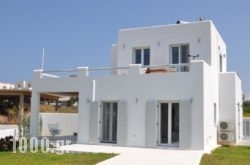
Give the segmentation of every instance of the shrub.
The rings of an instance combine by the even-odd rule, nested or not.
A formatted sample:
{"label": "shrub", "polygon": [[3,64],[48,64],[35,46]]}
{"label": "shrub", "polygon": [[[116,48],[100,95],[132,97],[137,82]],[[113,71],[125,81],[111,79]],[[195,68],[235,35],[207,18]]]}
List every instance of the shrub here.
{"label": "shrub", "polygon": [[243,104],[243,109],[245,113],[250,113],[250,101],[245,101]]}
{"label": "shrub", "polygon": [[[13,136],[6,136],[5,138],[1,138],[0,141],[0,152],[13,151]],[[16,140],[16,148],[18,148],[19,144],[18,140],[17,142]]]}
{"label": "shrub", "polygon": [[250,101],[244,101],[243,106],[247,106],[246,107],[250,106]]}

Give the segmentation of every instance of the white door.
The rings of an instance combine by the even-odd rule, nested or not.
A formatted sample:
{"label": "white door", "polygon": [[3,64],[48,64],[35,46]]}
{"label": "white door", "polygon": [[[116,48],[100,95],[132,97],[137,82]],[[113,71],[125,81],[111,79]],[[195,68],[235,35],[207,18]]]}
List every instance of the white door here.
{"label": "white door", "polygon": [[158,140],[160,145],[173,146],[178,146],[179,142],[179,103],[160,103],[158,114]]}

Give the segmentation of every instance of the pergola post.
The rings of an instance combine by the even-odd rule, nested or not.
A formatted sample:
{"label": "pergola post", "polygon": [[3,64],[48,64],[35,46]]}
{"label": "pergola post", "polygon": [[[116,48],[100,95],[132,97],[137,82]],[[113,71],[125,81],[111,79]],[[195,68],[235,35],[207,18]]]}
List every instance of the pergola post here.
{"label": "pergola post", "polygon": [[40,102],[40,93],[33,91],[32,90],[31,106],[31,118],[30,123],[31,121],[30,128],[30,136],[33,137],[38,137],[39,135],[39,120],[40,122],[39,118]]}
{"label": "pergola post", "polygon": [[58,102],[59,104],[58,100],[56,100],[55,111],[56,112],[58,112],[59,106]]}
{"label": "pergola post", "polygon": [[19,103],[19,113],[20,117],[19,120],[22,121],[23,121],[24,115],[24,94],[20,94]]}

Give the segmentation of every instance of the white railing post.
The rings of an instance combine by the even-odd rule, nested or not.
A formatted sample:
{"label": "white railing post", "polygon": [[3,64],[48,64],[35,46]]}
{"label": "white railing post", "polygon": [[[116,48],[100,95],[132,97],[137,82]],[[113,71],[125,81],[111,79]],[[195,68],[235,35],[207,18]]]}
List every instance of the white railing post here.
{"label": "white railing post", "polygon": [[78,67],[77,70],[77,77],[87,77],[89,74],[89,70],[88,72],[89,68],[87,67]]}
{"label": "white railing post", "polygon": [[43,78],[43,74],[41,73],[44,71],[40,70],[34,70],[33,73],[33,79],[38,79]]}
{"label": "white railing post", "polygon": [[139,64],[131,64],[129,65],[128,74],[131,75],[136,75],[141,74],[142,70],[141,72],[142,68],[141,66],[143,65]]}

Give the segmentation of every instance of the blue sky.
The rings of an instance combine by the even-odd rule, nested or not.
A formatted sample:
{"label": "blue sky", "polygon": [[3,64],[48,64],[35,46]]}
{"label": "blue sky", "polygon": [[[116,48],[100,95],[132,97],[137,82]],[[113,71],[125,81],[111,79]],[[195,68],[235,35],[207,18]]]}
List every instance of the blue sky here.
{"label": "blue sky", "polygon": [[45,62],[44,66],[45,70],[56,69],[72,69],[81,66],[99,67],[100,66],[110,66],[111,44],[116,43],[117,39],[117,33],[119,29],[146,26],[170,24],[175,23],[177,19],[188,21],[195,21],[199,17],[204,17],[207,19],[212,20],[227,44],[228,66],[228,71],[237,71],[242,79],[244,93],[250,92],[250,56],[248,48],[250,43],[250,23],[249,19],[250,9],[250,0],[233,1],[223,0],[129,0],[26,0],[0,0],[0,59],[1,63],[0,68],[0,82],[13,82],[21,80],[32,80],[32,70],[41,68],[41,60],[42,48],[45,48]]}

